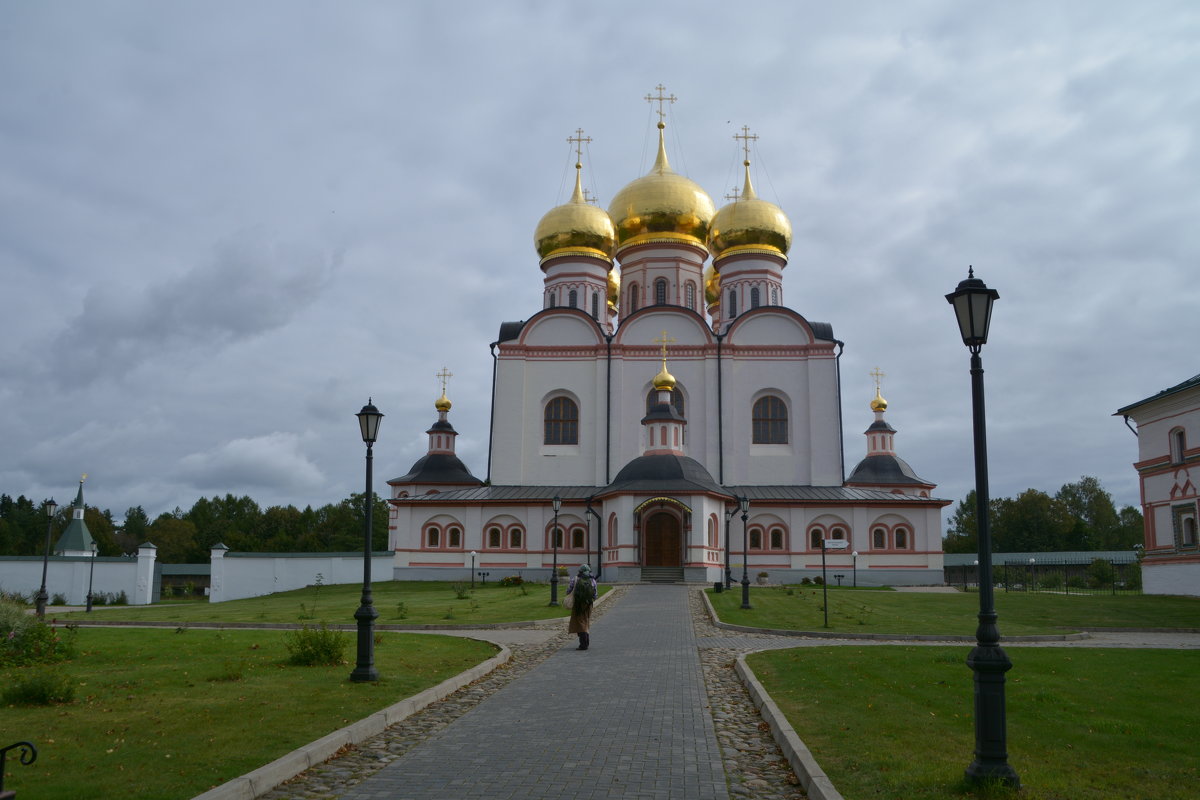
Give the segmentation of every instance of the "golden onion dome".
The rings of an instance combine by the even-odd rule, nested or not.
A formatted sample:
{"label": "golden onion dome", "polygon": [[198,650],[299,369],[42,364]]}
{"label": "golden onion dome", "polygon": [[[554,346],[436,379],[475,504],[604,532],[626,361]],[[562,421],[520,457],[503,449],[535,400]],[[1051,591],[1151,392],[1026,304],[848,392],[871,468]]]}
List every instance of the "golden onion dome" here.
{"label": "golden onion dome", "polygon": [[882,396],[879,387],[877,387],[875,398],[870,402],[871,411],[880,412],[886,411],[888,403]]}
{"label": "golden onion dome", "polygon": [[442,394],[435,402],[435,409],[440,412],[448,412],[451,408],[452,405],[444,390]]}
{"label": "golden onion dome", "polygon": [[653,386],[657,391],[670,390],[674,390],[676,383],[676,379],[668,371],[664,360],[662,368],[658,374],[653,378]]}
{"label": "golden onion dome", "polygon": [[646,242],[670,240],[705,244],[715,208],[710,197],[699,185],[673,171],[667,160],[663,132],[664,124],[659,122],[659,147],[655,164],[648,174],[631,182],[618,192],[609,207],[609,215],[615,225],[618,248]]}
{"label": "golden onion dome", "polygon": [[711,263],[705,267],[703,274],[704,291],[706,306],[711,308],[720,305],[720,274]]}
{"label": "golden onion dome", "polygon": [[610,269],[608,273],[607,284],[607,303],[609,308],[615,311],[618,308],[621,280],[619,273],[614,269]]}
{"label": "golden onion dome", "polygon": [[708,240],[708,247],[714,258],[734,252],[764,252],[785,257],[791,245],[792,232],[790,221],[779,207],[771,203],[757,198],[750,179],[749,160],[744,160],[745,180],[742,195],[719,210],[713,219]]}
{"label": "golden onion dome", "polygon": [[543,262],[552,257],[570,254],[597,257],[611,262],[615,247],[615,230],[611,219],[604,210],[587,202],[583,195],[581,179],[581,163],[576,163],[576,181],[572,196],[568,203],[553,208],[542,217],[535,230],[535,243],[537,251]]}

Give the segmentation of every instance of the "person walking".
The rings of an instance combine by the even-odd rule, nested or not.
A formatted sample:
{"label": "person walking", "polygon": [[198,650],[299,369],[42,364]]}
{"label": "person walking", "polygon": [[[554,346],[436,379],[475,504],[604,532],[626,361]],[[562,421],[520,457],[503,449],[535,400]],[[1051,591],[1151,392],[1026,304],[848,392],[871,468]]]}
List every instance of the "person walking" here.
{"label": "person walking", "polygon": [[588,565],[584,563],[572,578],[566,591],[571,601],[571,612],[568,629],[568,633],[576,633],[579,640],[578,650],[588,650],[590,643],[590,621],[593,604],[597,594],[597,584]]}

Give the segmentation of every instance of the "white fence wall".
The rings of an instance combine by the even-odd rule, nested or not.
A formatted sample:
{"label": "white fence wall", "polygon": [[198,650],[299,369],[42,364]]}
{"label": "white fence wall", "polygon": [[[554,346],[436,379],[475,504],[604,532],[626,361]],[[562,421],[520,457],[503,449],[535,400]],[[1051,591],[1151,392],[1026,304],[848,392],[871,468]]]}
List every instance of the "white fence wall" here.
{"label": "white fence wall", "polygon": [[1200,596],[1200,563],[1165,564],[1143,563],[1143,594],[1183,595]]}
{"label": "white fence wall", "polygon": [[[93,594],[106,593],[116,595],[124,591],[130,605],[147,605],[157,600],[158,587],[154,578],[155,572],[156,551],[153,545],[145,545],[138,550],[137,557],[98,557],[94,559],[94,572],[91,576]],[[93,557],[67,556],[52,556],[48,559],[46,586],[49,599],[60,593],[70,605],[85,605],[89,584],[89,572],[93,565]],[[32,599],[41,586],[43,558],[35,556],[17,557],[0,557],[0,589],[21,594]]]}
{"label": "white fence wall", "polygon": [[[211,553],[211,574],[210,603],[258,596],[315,585],[320,580],[323,585],[363,583],[363,554],[342,553],[232,553],[219,544]],[[393,579],[394,554],[388,552],[373,554],[371,560],[372,581]]]}

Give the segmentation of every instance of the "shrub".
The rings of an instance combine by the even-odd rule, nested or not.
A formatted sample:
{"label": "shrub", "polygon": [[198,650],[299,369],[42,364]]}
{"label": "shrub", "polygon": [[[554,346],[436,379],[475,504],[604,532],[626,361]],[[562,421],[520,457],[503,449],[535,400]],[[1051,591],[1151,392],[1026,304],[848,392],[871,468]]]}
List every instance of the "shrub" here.
{"label": "shrub", "polygon": [[812,579],[806,576],[801,579],[801,585],[812,585],[813,583]]}
{"label": "shrub", "polygon": [[1103,588],[1111,585],[1114,579],[1114,571],[1112,563],[1106,560],[1100,559],[1094,559],[1088,567],[1087,572],[1089,585],[1093,588]]}
{"label": "shrub", "polygon": [[519,586],[523,584],[524,582],[523,578],[518,575],[505,576],[500,580],[499,585],[503,587]]}
{"label": "shrub", "polygon": [[67,605],[67,601],[65,595],[61,593],[54,593],[50,600],[50,605],[63,606]]}
{"label": "shrub", "polygon": [[457,599],[464,600],[469,598],[471,590],[469,584],[460,583],[456,583],[451,586],[457,598]]}
{"label": "shrub", "polygon": [[816,585],[823,585],[824,581],[822,577],[818,576],[813,579],[813,583]]}
{"label": "shrub", "polygon": [[123,590],[118,592],[112,602],[113,605],[124,606],[128,605],[128,598],[126,592]]}
{"label": "shrub", "polygon": [[1067,584],[1070,588],[1081,589],[1087,588],[1085,578],[1081,575],[1072,575],[1067,579]]}
{"label": "shrub", "polygon": [[1038,578],[1038,585],[1040,588],[1054,590],[1061,589],[1064,583],[1062,573],[1056,572],[1052,572],[1043,575]]}
{"label": "shrub", "polygon": [[7,602],[0,602],[0,666],[17,666],[52,663],[64,660],[72,656],[74,652],[75,627],[69,627],[63,633],[34,616],[26,614],[23,606]]}
{"label": "shrub", "polygon": [[4,689],[2,698],[5,705],[49,705],[71,703],[75,697],[75,685],[66,674],[58,670],[34,670],[25,676],[17,678]]}
{"label": "shrub", "polygon": [[406,619],[408,616],[408,608],[406,602],[401,601],[397,603],[397,614],[400,619]]}
{"label": "shrub", "polygon": [[344,632],[336,629],[330,629],[325,623],[315,626],[304,625],[299,629],[285,634],[285,644],[289,652],[289,663],[301,666],[332,666],[346,663],[343,655],[348,645],[348,638]]}

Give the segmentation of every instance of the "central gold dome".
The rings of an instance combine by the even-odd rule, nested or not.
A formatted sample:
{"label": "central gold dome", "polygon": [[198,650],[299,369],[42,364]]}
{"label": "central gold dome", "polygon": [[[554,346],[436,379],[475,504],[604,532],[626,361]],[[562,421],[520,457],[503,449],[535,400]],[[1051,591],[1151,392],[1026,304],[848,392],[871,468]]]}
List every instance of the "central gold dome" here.
{"label": "central gold dome", "polygon": [[609,215],[615,225],[618,249],[638,243],[660,240],[679,240],[704,245],[715,210],[711,198],[698,184],[674,172],[670,167],[666,156],[662,122],[659,126],[659,149],[655,164],[648,174],[631,182],[618,192],[609,207]]}
{"label": "central gold dome", "polygon": [[744,162],[745,180],[743,192],[736,200],[720,209],[713,219],[707,246],[715,259],[732,252],[764,252],[786,256],[791,244],[792,232],[790,221],[779,207],[769,202],[757,198],[750,180],[748,160]]}

